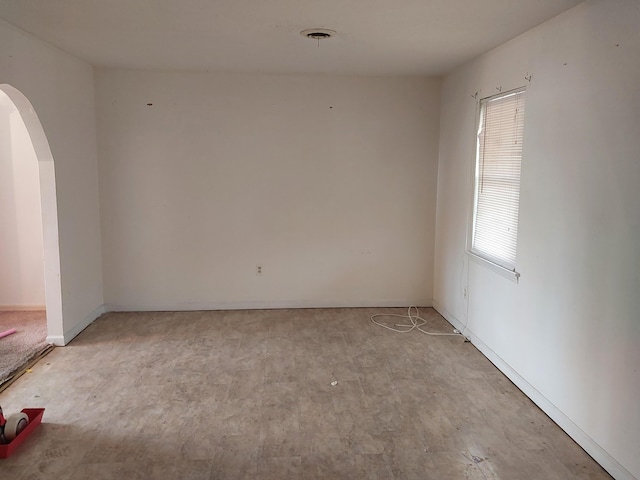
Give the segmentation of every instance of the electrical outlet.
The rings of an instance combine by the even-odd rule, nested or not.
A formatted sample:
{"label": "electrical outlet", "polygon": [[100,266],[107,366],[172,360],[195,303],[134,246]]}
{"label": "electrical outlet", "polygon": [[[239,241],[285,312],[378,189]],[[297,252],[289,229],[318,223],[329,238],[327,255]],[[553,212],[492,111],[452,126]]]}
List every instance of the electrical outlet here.
{"label": "electrical outlet", "polygon": [[258,264],[257,266],[256,264],[256,275],[261,276],[263,272],[263,268],[262,265]]}

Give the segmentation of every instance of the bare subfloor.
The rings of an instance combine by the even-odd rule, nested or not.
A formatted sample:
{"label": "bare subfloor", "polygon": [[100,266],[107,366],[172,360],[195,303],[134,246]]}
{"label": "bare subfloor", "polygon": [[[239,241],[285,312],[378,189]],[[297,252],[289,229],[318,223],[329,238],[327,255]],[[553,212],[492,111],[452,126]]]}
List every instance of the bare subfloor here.
{"label": "bare subfloor", "polygon": [[[7,414],[28,407],[46,407],[44,423],[12,458],[0,461],[3,478],[108,479],[440,479],[608,479],[606,473],[471,345],[458,337],[429,337],[420,333],[396,334],[371,324],[369,315],[384,312],[405,313],[399,309],[319,309],[295,310],[159,313],[110,313],[97,320],[66,348],[58,348],[0,395],[0,403]],[[422,312],[433,330],[450,331],[451,327],[433,309]]]}

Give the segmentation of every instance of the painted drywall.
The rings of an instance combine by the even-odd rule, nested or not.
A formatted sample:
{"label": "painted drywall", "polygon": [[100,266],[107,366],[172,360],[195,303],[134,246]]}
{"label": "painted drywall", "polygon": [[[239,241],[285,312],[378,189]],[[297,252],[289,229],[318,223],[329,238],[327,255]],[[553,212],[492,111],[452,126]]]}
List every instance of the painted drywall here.
{"label": "painted drywall", "polygon": [[[164,73],[158,72],[97,69],[96,93],[105,302],[114,309],[171,309],[340,306],[431,304],[432,294],[440,83],[431,79]],[[262,265],[262,275],[256,275],[256,265]]]}
{"label": "painted drywall", "polygon": [[[57,193],[57,225],[58,229],[61,296],[61,318],[52,318],[48,307],[51,289],[56,279],[46,278],[49,339],[62,344],[92,321],[102,305],[102,283],[99,210],[93,81],[93,71],[91,66],[0,20],[0,84],[8,84],[17,89],[29,100],[38,117],[48,141],[53,160],[39,160],[41,186],[43,177],[51,178],[55,169],[55,189]],[[50,202],[43,205],[43,210],[53,208]],[[47,194],[42,198],[50,198],[51,188],[47,186]]]}
{"label": "painted drywall", "polygon": [[44,308],[45,303],[44,280],[44,256],[42,230],[42,215],[40,205],[40,189],[38,163],[28,132],[15,106],[7,95],[0,91],[0,246],[0,266],[0,309],[23,308]]}
{"label": "painted drywall", "polygon": [[[640,183],[640,28],[640,4],[634,0],[588,1],[445,76],[443,86],[439,165],[434,306],[456,325],[466,325],[474,342],[508,374],[616,478],[640,478],[640,348],[640,249],[640,198],[638,187]],[[474,159],[476,102],[471,96],[480,91],[478,98],[523,85],[528,85],[525,127],[517,269],[522,274],[518,284],[466,256],[465,247],[472,193],[471,170]],[[531,85],[524,78],[532,74]]]}

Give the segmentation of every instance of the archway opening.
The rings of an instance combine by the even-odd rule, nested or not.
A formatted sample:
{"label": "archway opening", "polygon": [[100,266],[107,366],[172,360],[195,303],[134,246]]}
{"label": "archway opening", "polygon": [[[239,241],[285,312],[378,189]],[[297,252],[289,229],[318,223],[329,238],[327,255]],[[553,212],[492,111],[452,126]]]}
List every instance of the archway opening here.
{"label": "archway opening", "polygon": [[46,343],[64,345],[57,207],[54,162],[44,130],[32,105],[20,91],[7,84],[0,84],[0,134],[3,145],[0,149],[0,159],[11,174],[11,179],[7,174],[0,188],[6,189],[0,195],[8,198],[4,210],[5,221],[14,222],[14,229],[7,228],[3,242],[11,250],[14,278],[5,281],[13,282],[10,289],[6,289],[7,298],[0,298],[0,309],[13,306],[28,310],[39,306],[46,308]]}

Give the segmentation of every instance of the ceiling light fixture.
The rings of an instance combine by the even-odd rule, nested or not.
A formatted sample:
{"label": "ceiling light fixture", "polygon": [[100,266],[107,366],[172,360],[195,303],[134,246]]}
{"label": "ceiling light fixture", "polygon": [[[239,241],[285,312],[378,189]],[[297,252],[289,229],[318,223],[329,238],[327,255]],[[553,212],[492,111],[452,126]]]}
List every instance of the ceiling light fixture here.
{"label": "ceiling light fixture", "polygon": [[336,33],[336,31],[328,29],[318,28],[314,28],[310,29],[307,29],[300,32],[301,35],[310,39],[317,40],[319,46],[320,40],[327,39],[333,37]]}

